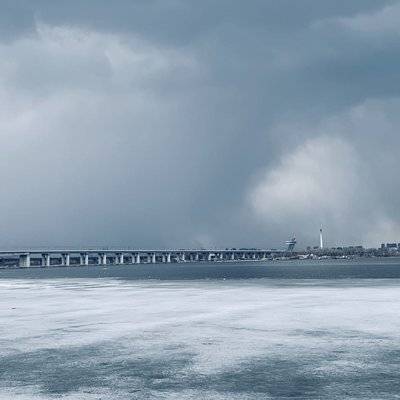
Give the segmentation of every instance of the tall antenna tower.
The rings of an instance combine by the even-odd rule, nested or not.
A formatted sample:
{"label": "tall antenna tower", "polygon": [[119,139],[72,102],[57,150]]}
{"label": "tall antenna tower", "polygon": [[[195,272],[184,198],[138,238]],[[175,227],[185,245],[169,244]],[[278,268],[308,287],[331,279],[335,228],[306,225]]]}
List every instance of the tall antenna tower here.
{"label": "tall antenna tower", "polygon": [[320,239],[319,237],[320,241],[320,249],[323,249],[323,239],[322,230],[322,226],[321,224],[320,231]]}

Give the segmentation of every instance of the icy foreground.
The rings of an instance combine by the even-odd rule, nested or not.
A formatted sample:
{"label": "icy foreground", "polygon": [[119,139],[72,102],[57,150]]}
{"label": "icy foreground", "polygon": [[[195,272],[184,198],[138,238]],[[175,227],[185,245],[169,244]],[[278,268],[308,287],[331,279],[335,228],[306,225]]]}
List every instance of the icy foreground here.
{"label": "icy foreground", "polygon": [[186,399],[367,399],[400,398],[400,280],[328,281],[271,281],[266,279],[235,281],[132,282],[108,279],[14,280],[0,281],[0,399]]}

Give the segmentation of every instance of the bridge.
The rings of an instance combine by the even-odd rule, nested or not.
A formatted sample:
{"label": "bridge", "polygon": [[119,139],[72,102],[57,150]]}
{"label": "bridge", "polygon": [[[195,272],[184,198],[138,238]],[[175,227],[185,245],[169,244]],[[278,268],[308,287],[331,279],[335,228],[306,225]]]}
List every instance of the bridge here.
{"label": "bridge", "polygon": [[162,249],[155,250],[121,249],[106,250],[100,249],[48,250],[40,249],[42,250],[22,250],[0,251],[0,258],[15,259],[15,265],[22,267],[40,266],[42,267],[79,265],[83,266],[94,265],[106,265],[111,264],[116,265],[150,263],[197,262],[210,262],[258,260],[265,260],[278,254],[282,254],[283,251],[267,249]]}

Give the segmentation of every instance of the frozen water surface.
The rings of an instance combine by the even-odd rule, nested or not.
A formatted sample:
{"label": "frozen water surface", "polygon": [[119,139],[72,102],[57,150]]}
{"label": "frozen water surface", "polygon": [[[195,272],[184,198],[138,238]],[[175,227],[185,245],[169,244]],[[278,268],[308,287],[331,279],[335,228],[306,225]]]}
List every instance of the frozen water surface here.
{"label": "frozen water surface", "polygon": [[0,282],[0,399],[32,399],[279,399],[400,399],[400,279],[267,279],[128,280],[110,276],[102,278],[86,277],[75,278],[73,273],[65,273],[64,277],[46,279],[43,272],[36,279],[18,278],[18,270],[10,276],[6,272]]}

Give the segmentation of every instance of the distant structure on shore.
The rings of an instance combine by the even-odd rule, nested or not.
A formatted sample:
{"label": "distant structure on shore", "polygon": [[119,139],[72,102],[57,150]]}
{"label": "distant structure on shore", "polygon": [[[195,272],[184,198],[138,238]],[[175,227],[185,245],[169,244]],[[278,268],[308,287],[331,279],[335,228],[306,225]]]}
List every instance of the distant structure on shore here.
{"label": "distant structure on shore", "polygon": [[382,243],[380,247],[381,251],[385,252],[390,253],[400,252],[400,243]]}
{"label": "distant structure on shore", "polygon": [[295,237],[293,237],[293,238],[285,242],[287,246],[287,250],[288,252],[292,252],[293,251],[295,246],[297,242]]}
{"label": "distant structure on shore", "polygon": [[319,239],[320,243],[320,248],[322,251],[323,247],[323,239],[322,230],[322,226],[321,224],[320,231]]}

